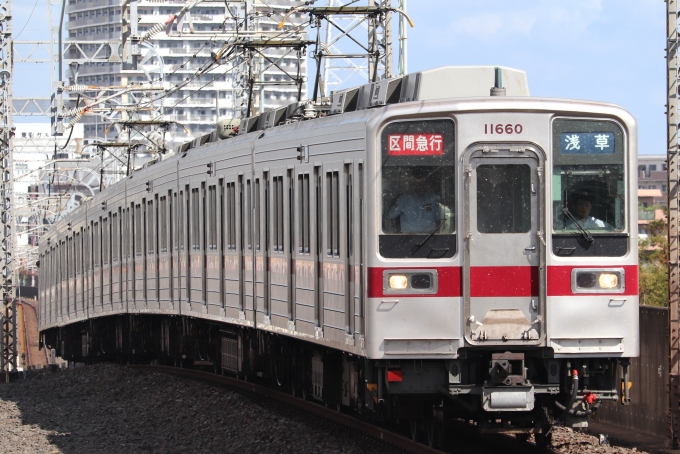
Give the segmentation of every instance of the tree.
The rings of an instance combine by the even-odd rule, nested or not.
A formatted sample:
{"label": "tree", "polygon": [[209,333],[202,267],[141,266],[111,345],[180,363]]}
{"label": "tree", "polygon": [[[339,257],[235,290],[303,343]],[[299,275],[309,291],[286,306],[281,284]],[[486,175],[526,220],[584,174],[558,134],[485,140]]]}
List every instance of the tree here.
{"label": "tree", "polygon": [[649,237],[639,242],[639,285],[640,303],[645,305],[660,306],[668,306],[668,273],[667,275],[668,257],[667,224],[666,218],[652,221],[648,224]]}

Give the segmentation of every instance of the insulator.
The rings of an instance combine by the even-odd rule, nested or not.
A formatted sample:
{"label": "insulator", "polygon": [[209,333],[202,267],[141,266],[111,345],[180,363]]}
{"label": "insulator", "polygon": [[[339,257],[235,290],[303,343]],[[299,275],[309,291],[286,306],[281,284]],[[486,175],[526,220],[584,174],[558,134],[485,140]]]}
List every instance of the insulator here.
{"label": "insulator", "polygon": [[69,86],[65,87],[65,90],[75,93],[82,93],[89,90],[93,90],[96,88],[81,84],[76,84]]}
{"label": "insulator", "polygon": [[81,111],[80,113],[74,116],[69,123],[68,127],[71,128],[77,124],[82,118],[83,117],[83,113]]}
{"label": "insulator", "polygon": [[141,41],[145,41],[151,38],[155,35],[164,30],[165,26],[164,24],[157,24],[149,30],[142,36]]}
{"label": "insulator", "polygon": [[63,113],[63,116],[66,117],[72,117],[80,115],[82,115],[83,108],[81,107],[77,108],[74,108],[67,111]]}

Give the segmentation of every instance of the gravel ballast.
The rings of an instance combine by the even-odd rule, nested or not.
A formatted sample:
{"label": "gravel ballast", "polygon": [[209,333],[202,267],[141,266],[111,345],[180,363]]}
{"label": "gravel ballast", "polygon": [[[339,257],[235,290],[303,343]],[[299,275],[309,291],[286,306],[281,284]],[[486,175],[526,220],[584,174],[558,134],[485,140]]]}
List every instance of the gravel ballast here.
{"label": "gravel ballast", "polygon": [[86,453],[103,452],[221,453],[225,452],[254,453],[296,452],[305,453],[338,453],[395,452],[388,446],[289,407],[198,381],[168,374],[106,364],[52,372],[39,372],[26,379],[0,386],[0,453]]}
{"label": "gravel ballast", "polygon": [[[361,434],[291,407],[196,380],[163,373],[109,364],[96,365],[53,372],[45,370],[31,373],[27,379],[0,385],[0,453],[86,453],[149,452],[170,453],[395,453],[395,449]],[[623,454],[642,451],[612,446],[599,446],[597,438],[563,428],[556,428],[553,440],[553,449],[566,454],[584,453]]]}

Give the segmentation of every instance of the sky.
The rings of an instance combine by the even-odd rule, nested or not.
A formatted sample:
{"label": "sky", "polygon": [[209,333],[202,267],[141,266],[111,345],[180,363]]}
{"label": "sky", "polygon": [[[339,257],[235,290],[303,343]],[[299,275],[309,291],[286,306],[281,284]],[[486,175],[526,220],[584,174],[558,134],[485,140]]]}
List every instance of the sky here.
{"label": "sky", "polygon": [[[615,103],[628,110],[638,121],[640,154],[665,154],[666,146],[665,107],[665,1],[654,0],[407,0],[407,12],[416,25],[408,30],[408,73],[445,65],[488,65],[512,67],[526,71],[531,95],[535,96],[594,100]],[[12,4],[14,39],[25,40],[46,39],[48,27],[46,0],[15,0]],[[18,64],[15,71],[14,96],[50,96],[49,65]],[[18,117],[15,121],[37,121],[38,117]]]}

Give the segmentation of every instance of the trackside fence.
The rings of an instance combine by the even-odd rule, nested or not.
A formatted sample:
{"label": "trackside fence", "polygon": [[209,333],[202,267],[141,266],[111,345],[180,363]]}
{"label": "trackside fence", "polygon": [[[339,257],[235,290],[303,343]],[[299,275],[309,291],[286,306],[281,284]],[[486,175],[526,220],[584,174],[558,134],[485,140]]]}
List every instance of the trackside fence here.
{"label": "trackside fence", "polygon": [[[596,420],[617,425],[621,427],[633,429],[646,433],[661,436],[667,436],[668,432],[667,416],[668,412],[668,388],[669,384],[668,373],[669,344],[668,339],[669,309],[649,306],[640,306],[640,357],[631,360],[631,369],[630,374],[632,385],[630,394],[632,401],[630,405],[624,406],[617,402],[608,401],[603,403],[595,416]],[[617,375],[620,383],[620,367]]]}

